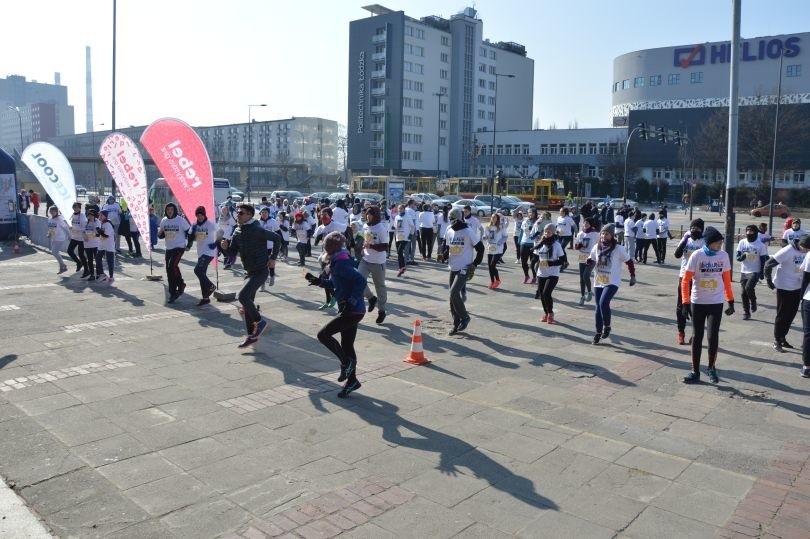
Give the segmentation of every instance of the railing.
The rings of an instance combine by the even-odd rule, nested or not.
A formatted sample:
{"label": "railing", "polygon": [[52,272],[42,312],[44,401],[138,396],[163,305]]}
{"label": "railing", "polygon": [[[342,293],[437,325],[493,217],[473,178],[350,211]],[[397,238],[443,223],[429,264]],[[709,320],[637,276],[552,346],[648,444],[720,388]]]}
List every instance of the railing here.
{"label": "railing", "polygon": [[376,70],[371,72],[371,78],[376,79],[382,78],[386,78],[386,74],[384,69],[380,70]]}
{"label": "railing", "polygon": [[384,34],[378,34],[373,36],[372,39],[372,43],[381,43],[385,42],[387,38],[387,33],[382,33]]}

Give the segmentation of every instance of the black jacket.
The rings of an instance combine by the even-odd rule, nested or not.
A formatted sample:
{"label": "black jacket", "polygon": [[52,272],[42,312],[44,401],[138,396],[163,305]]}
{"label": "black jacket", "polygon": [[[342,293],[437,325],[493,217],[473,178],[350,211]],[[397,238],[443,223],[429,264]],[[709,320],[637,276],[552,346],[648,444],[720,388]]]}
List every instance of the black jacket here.
{"label": "black jacket", "polygon": [[[256,219],[246,224],[237,226],[229,244],[228,253],[233,256],[240,254],[243,266],[247,273],[252,273],[264,270],[269,259],[276,260],[281,245],[283,240],[280,234],[264,229]],[[266,241],[273,241],[272,253],[268,254]]]}

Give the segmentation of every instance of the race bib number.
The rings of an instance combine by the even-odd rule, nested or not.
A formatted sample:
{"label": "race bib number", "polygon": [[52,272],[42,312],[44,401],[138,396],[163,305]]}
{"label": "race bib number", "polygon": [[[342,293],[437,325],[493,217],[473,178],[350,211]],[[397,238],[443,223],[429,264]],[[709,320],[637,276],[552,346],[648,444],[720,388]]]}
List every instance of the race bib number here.
{"label": "race bib number", "polygon": [[174,239],[176,236],[176,232],[165,232],[165,239],[170,240]]}
{"label": "race bib number", "polygon": [[579,257],[579,262],[583,263],[587,262],[589,255],[587,254],[580,254]]}
{"label": "race bib number", "polygon": [[488,244],[488,252],[492,253],[496,253],[498,250],[498,245],[496,244]]}
{"label": "race bib number", "polygon": [[454,256],[458,256],[462,254],[463,250],[463,245],[450,245],[449,247],[449,251],[450,255]]}
{"label": "race bib number", "polygon": [[364,241],[369,244],[373,242],[374,238],[373,234],[369,232],[366,232],[364,235]]}
{"label": "race bib number", "polygon": [[718,279],[700,279],[700,288],[705,289],[712,290],[716,290],[718,287]]}
{"label": "race bib number", "polygon": [[406,241],[406,237],[404,233],[401,232],[397,232],[396,235],[396,241]]}
{"label": "race bib number", "polygon": [[752,261],[758,258],[758,254],[753,252],[749,252],[745,255],[748,260]]}
{"label": "race bib number", "polygon": [[55,229],[49,228],[48,232],[48,236],[50,237],[54,237],[55,235]]}
{"label": "race bib number", "polygon": [[596,275],[596,282],[599,284],[604,285],[608,285],[610,282],[610,274],[604,273],[600,273]]}
{"label": "race bib number", "polygon": [[544,268],[548,268],[549,266],[549,261],[547,260],[539,260],[538,265],[539,267]]}
{"label": "race bib number", "polygon": [[195,239],[198,241],[202,241],[206,239],[208,235],[206,232],[197,232],[195,235]]}
{"label": "race bib number", "polygon": [[304,230],[298,230],[296,234],[297,238],[299,242],[306,242],[307,238],[307,232]]}

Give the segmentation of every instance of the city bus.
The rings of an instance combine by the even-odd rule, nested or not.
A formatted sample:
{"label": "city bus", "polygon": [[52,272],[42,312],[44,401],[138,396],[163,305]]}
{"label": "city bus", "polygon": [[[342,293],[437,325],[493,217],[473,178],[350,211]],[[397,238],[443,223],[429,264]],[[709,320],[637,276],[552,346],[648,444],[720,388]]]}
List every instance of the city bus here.
{"label": "city bus", "polygon": [[[565,199],[564,180],[548,179],[516,178],[507,178],[505,193],[495,185],[495,194],[514,196],[523,200],[534,203],[538,209],[551,210],[557,210],[562,207]],[[456,177],[448,179],[448,193],[465,198],[473,198],[479,195],[490,195],[490,179],[483,177]]]}
{"label": "city bus", "polygon": [[377,193],[385,197],[388,190],[387,186],[389,182],[394,182],[403,184],[404,188],[404,194],[408,196],[415,193],[435,193],[440,183],[437,177],[412,177],[390,176],[356,176],[352,178],[352,192],[368,192]]}
{"label": "city bus", "polygon": [[534,204],[540,209],[546,209],[551,211],[560,209],[564,204],[566,196],[563,180],[551,179],[535,179],[534,182]]}

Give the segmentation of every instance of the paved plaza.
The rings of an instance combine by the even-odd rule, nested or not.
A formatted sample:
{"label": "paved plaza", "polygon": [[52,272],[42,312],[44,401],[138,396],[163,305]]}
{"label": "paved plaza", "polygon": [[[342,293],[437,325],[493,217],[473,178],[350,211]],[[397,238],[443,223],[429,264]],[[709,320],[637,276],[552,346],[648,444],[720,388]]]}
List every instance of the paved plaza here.
{"label": "paved plaza", "polygon": [[[0,263],[0,475],[50,531],[61,537],[160,538],[367,537],[515,537],[750,537],[807,538],[810,509],[810,380],[799,377],[800,350],[777,353],[771,348],[775,295],[760,283],[760,309],[746,322],[738,299],[736,315],[723,318],[718,364],[719,384],[684,385],[680,380],[690,367],[689,347],[677,346],[674,318],[677,268],[671,240],[666,265],[637,265],[638,284],[630,289],[625,280],[614,302],[613,335],[593,347],[593,303],[580,307],[578,276],[569,268],[555,292],[555,325],[540,324],[541,308],[510,252],[501,270],[503,286],[492,292],[484,265],[467,288],[472,321],[466,331],[451,338],[446,268],[425,262],[396,278],[394,258],[388,265],[389,307],[385,325],[376,326],[374,312],[362,321],[357,342],[361,390],[338,400],[337,361],[313,336],[335,311],[318,311],[324,292],[307,286],[301,267],[279,263],[277,283],[257,300],[271,325],[254,350],[237,350],[245,332],[235,302],[196,307],[200,292],[193,274],[194,252],[187,253],[181,268],[189,288],[176,304],[166,304],[166,282],[146,282],[150,263],[123,258],[114,285],[84,282],[71,272],[57,277],[57,265],[48,253],[23,243],[19,256],[3,243]],[[422,321],[427,366],[405,364],[416,318]],[[219,270],[220,288],[236,292],[243,281],[238,272]],[[800,316],[786,338],[801,345]],[[675,235],[688,218],[673,212],[670,216]],[[697,213],[711,225],[723,229],[717,214]],[[162,252],[155,252],[155,273],[162,274]]]}

